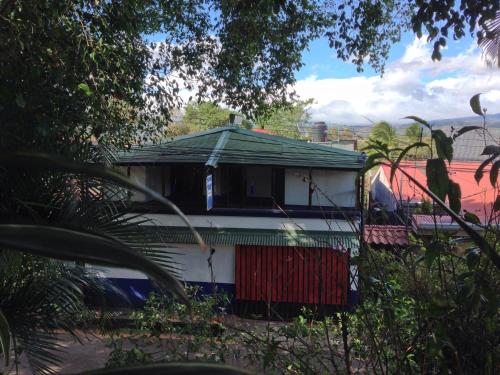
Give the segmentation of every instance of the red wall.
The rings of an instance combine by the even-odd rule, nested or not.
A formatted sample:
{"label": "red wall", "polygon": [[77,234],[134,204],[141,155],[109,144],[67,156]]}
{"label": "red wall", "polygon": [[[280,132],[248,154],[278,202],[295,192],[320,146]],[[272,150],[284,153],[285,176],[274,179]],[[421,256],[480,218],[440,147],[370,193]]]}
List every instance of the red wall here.
{"label": "red wall", "polygon": [[337,305],[347,305],[348,273],[348,254],[331,248],[315,248],[272,246],[252,246],[236,245],[236,300],[242,300]]}

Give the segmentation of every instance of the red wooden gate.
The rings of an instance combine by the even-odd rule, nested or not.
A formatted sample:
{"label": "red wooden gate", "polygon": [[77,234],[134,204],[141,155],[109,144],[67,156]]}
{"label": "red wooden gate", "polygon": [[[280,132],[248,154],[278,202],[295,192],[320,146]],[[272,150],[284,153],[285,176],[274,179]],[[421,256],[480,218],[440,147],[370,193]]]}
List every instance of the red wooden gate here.
{"label": "red wooden gate", "polygon": [[347,301],[348,277],[348,254],[329,248],[315,248],[272,246],[256,246],[236,245],[236,299],[241,300],[333,305],[345,305]]}

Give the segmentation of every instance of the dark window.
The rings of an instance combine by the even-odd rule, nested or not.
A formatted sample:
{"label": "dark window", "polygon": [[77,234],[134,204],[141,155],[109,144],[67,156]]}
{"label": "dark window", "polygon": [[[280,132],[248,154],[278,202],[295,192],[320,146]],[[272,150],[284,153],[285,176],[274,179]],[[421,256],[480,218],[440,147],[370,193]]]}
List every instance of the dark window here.
{"label": "dark window", "polygon": [[195,207],[203,205],[204,201],[204,172],[202,166],[197,166],[184,165],[180,166],[173,166],[171,169],[171,197],[174,202],[182,206]]}

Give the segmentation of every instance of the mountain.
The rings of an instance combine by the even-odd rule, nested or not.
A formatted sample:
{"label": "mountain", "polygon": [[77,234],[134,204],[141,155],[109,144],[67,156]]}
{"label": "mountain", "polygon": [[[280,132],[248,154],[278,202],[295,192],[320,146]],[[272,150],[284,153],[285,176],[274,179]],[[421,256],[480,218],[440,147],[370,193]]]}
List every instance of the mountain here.
{"label": "mountain", "polygon": [[[479,116],[475,116],[463,117],[437,120],[429,121],[432,126],[437,127],[447,127],[452,126],[456,127],[469,126],[477,125],[475,126],[483,126],[483,119]],[[495,114],[487,114],[486,119],[486,123],[488,128],[500,128],[500,112]]]}

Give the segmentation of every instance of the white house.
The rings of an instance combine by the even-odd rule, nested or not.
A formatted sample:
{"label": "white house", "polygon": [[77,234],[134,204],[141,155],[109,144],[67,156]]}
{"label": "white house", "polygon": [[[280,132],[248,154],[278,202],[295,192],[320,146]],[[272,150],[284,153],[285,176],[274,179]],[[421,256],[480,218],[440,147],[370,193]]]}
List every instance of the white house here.
{"label": "white house", "polygon": [[[359,153],[251,131],[235,127],[224,127],[172,139],[164,143],[133,148],[119,158],[117,165],[124,169],[129,176],[168,197],[181,208],[211,249],[203,252],[196,244],[193,236],[178,217],[142,194],[132,194],[132,211],[143,212],[157,224],[168,229],[165,238],[182,268],[181,277],[185,282],[201,285],[209,292],[215,285],[232,295],[237,311],[244,311],[273,303],[283,306],[319,305],[342,309],[356,301],[356,268],[350,266],[350,256],[358,253],[361,218],[360,201],[362,185],[358,174],[364,163],[364,156]],[[143,295],[151,288],[146,277],[137,272],[116,269],[108,272],[108,277],[115,279],[119,284]]]}

